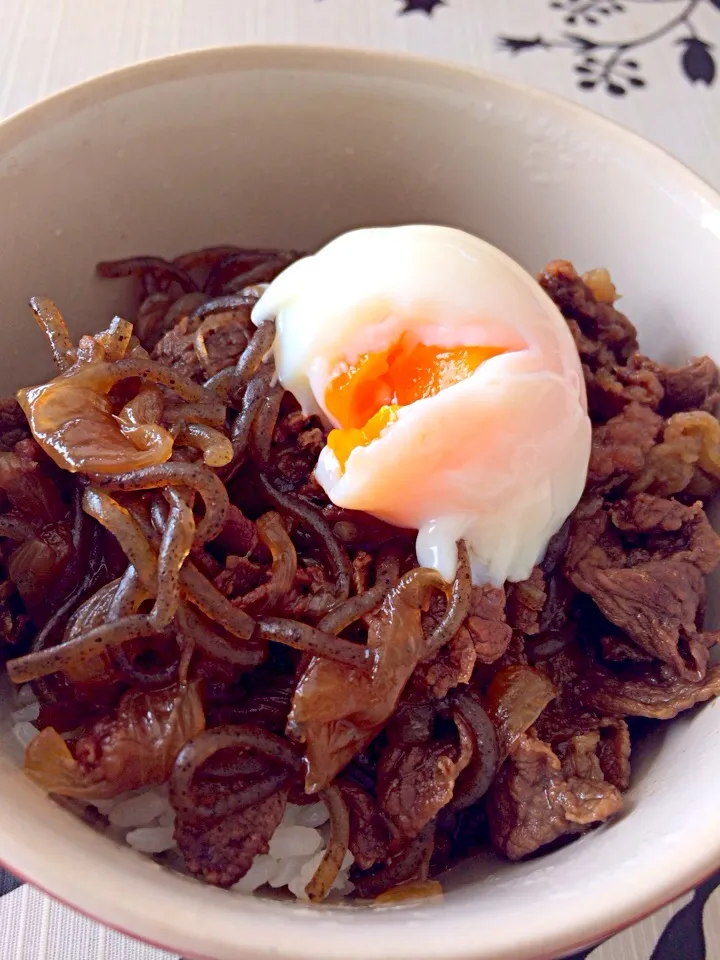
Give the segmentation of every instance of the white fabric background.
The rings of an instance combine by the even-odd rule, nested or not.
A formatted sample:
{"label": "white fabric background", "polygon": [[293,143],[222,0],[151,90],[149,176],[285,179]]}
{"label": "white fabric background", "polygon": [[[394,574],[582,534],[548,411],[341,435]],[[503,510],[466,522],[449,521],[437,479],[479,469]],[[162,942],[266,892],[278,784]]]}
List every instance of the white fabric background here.
{"label": "white fabric background", "polygon": [[[578,90],[571,51],[538,49],[512,55],[498,46],[498,35],[557,38],[567,31],[615,41],[633,40],[658,30],[693,0],[623,0],[626,9],[594,28],[564,25],[562,11],[550,8],[549,0],[447,0],[429,16],[421,11],[401,15],[405,0],[0,0],[0,119],[53,92],[97,74],[147,58],[204,46],[270,42],[348,45],[407,52],[468,63],[548,89],[581,102],[664,146],[715,186],[720,188],[720,78],[713,85],[691,84],[679,69],[684,28],[631,52],[640,63],[647,86],[616,98],[597,89],[589,93]],[[0,899],[0,960],[164,960],[168,955],[95,925],[30,888],[25,886]],[[689,896],[594,951],[591,960],[647,960],[663,927]],[[694,27],[705,41],[720,43],[720,8],[716,0],[695,0]],[[720,960],[720,892],[715,893],[705,910],[707,958]]]}

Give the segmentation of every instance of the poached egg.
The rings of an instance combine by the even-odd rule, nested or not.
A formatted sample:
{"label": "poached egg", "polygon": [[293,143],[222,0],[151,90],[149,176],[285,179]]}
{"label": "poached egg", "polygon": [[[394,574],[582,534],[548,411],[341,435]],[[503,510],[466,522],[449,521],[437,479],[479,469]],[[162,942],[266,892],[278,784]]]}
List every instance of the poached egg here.
{"label": "poached egg", "polygon": [[529,274],[496,247],[459,230],[439,226],[413,225],[357,230],[338,237],[315,254],[292,264],[272,282],[252,311],[255,324],[276,320],[274,352],[278,379],[295,396],[306,414],[321,414],[333,427],[317,464],[316,477],[335,505],[368,513],[396,526],[418,529],[416,549],[419,564],[436,568],[448,582],[455,577],[458,539],[466,540],[476,584],[525,580],[582,495],[590,456],[591,430],[580,361],[571,333],[557,307]]}

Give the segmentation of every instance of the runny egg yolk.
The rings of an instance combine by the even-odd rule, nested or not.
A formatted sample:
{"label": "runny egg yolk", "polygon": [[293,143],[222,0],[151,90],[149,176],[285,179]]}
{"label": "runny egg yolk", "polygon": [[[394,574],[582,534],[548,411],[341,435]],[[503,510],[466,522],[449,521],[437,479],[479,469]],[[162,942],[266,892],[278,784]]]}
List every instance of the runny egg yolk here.
{"label": "runny egg yolk", "polygon": [[346,365],[329,380],[325,394],[325,407],[341,428],[330,431],[327,442],[343,471],[352,451],[359,446],[366,446],[376,439],[389,424],[397,419],[398,409],[425,398],[431,397],[471,376],[483,362],[504,352],[502,348],[479,346],[441,347],[423,344],[405,335],[385,352],[363,354],[352,364]]}

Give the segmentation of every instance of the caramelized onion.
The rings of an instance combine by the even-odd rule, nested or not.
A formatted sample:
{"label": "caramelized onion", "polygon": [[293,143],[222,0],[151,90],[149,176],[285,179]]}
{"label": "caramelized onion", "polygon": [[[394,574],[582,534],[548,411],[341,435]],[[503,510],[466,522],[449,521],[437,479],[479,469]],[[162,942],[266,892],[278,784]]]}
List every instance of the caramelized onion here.
{"label": "caramelized onion", "polygon": [[164,408],[164,401],[160,388],[152,383],[141,387],[136,396],[125,405],[118,416],[119,421],[129,427],[160,422],[163,416]]}
{"label": "caramelized onion", "polygon": [[443,895],[442,885],[436,880],[425,880],[423,881],[408,881],[385,891],[377,896],[372,902],[371,907],[387,906],[405,902],[421,900]]}
{"label": "caramelized onion", "polygon": [[190,423],[180,429],[178,436],[178,442],[197,449],[202,452],[204,463],[211,468],[217,468],[225,466],[232,461],[234,453],[232,443],[225,435],[214,428],[200,423]]}
{"label": "caramelized onion", "polygon": [[[274,512],[267,512],[256,521],[256,528],[260,539],[269,550],[272,557],[272,567],[269,581],[258,588],[257,592],[261,595],[264,605],[274,604],[288,593],[293,584],[297,568],[297,556],[295,547],[284,526],[280,515]],[[247,603],[248,597],[241,600]]]}
{"label": "caramelized onion", "polygon": [[88,800],[113,798],[124,792],[146,786],[159,785],[167,780],[180,747],[204,728],[205,719],[197,685],[193,684],[186,687],[173,686],[156,692],[130,691],[121,698],[115,718],[102,720],[77,742],[75,758],[64,739],[51,727],[46,727],[29,745],[26,752],[25,768],[28,775],[43,789],[49,793]]}
{"label": "caramelized onion", "polygon": [[[420,613],[428,599],[430,589],[448,589],[439,572],[428,568],[416,568],[403,576],[387,595],[378,613],[371,618],[368,633],[367,655],[371,658],[372,671],[316,657],[311,661],[297,685],[288,722],[288,732],[297,739],[306,743],[306,792],[313,793],[327,786],[341,769],[378,734],[393,712],[408,680],[424,654],[425,646]],[[334,645],[324,644],[337,650],[338,638],[333,637]]]}
{"label": "caramelized onion", "polygon": [[494,676],[486,695],[485,706],[496,731],[499,755],[498,763],[502,763],[512,750],[519,739],[536,721],[549,702],[557,696],[555,688],[547,675],[535,668],[522,665],[504,667]]}
{"label": "caramelized onion", "polygon": [[310,901],[316,902],[325,899],[330,891],[340,871],[349,846],[350,826],[349,813],[341,792],[337,786],[330,786],[320,793],[320,798],[326,805],[330,818],[330,838],[324,855],[317,869],[305,888],[305,892]]}
{"label": "caramelized onion", "polygon": [[115,418],[106,394],[117,380],[99,378],[98,369],[111,370],[128,361],[122,361],[118,364],[90,363],[74,368],[47,384],[19,391],[18,400],[26,415],[34,437],[46,453],[61,467],[71,472],[79,471],[105,473],[164,462],[171,456],[173,441],[168,431],[158,424],[127,425]]}
{"label": "caramelized onion", "polygon": [[35,536],[35,529],[29,521],[10,515],[0,515],[0,537],[4,537],[21,542],[25,541]]}
{"label": "caramelized onion", "polygon": [[89,487],[83,496],[83,506],[86,512],[100,523],[115,536],[136,572],[143,585],[154,597],[157,591],[157,558],[136,520],[127,509],[105,493]]}

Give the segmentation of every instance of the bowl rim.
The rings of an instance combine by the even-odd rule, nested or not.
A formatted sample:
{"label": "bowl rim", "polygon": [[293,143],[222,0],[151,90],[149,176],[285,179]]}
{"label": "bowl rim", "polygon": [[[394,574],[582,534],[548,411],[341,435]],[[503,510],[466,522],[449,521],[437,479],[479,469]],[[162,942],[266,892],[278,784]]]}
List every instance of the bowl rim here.
{"label": "bowl rim", "polygon": [[[547,960],[595,943],[644,918],[705,880],[720,864],[720,832],[697,834],[692,856],[672,865],[671,872],[652,878],[652,887],[620,885],[599,909],[564,912],[561,920],[545,928],[539,937],[519,925],[512,930],[513,942],[506,936],[488,944],[487,931],[463,925],[461,937],[451,921],[443,923],[438,914],[440,934],[428,938],[429,929],[421,930],[422,940],[390,936],[391,926],[378,923],[379,938],[347,938],[350,927],[326,922],[327,916],[338,920],[338,913],[308,908],[284,910],[286,919],[310,914],[312,923],[293,924],[280,945],[267,934],[269,917],[263,911],[242,917],[242,944],[231,927],[199,936],[190,929],[193,913],[186,930],[178,930],[177,921],[158,925],[141,894],[118,905],[109,895],[98,895],[98,882],[82,869],[63,873],[62,885],[56,870],[48,870],[40,852],[22,843],[0,822],[0,840],[14,852],[0,854],[0,864],[50,896],[109,927],[165,949],[201,959],[209,948],[219,956],[271,960],[382,960],[390,955],[402,960]],[[416,83],[483,85],[489,96],[504,91],[548,109],[586,127],[596,128],[599,138],[613,140],[653,165],[653,170],[666,177],[720,218],[720,194],[663,148],[648,141],[627,128],[563,97],[466,65],[427,57],[346,46],[291,44],[242,44],[194,49],[142,61],[89,78],[31,104],[0,122],[0,157],[41,130],[126,93],[192,76],[263,69],[327,72],[349,75],[369,74]],[[407,910],[394,907],[395,928],[406,928]],[[231,912],[217,898],[216,919]],[[191,907],[194,885],[186,887],[185,906]],[[112,875],[118,871],[114,863],[98,871]],[[234,913],[241,913],[242,897],[234,897]],[[148,877],[144,891],[151,897],[153,882]]]}

